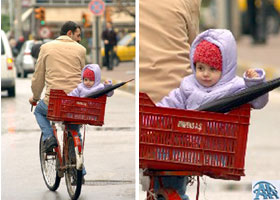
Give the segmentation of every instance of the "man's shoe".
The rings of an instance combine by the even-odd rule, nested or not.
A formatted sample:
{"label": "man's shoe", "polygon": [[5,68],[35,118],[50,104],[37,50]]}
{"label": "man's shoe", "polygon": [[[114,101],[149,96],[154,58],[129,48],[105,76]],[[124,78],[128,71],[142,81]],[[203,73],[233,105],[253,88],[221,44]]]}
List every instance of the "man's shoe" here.
{"label": "man's shoe", "polygon": [[58,146],[57,141],[55,137],[56,136],[52,136],[48,138],[44,141],[43,145],[44,143],[43,147],[44,145],[44,152],[52,152],[53,148],[54,148]]}

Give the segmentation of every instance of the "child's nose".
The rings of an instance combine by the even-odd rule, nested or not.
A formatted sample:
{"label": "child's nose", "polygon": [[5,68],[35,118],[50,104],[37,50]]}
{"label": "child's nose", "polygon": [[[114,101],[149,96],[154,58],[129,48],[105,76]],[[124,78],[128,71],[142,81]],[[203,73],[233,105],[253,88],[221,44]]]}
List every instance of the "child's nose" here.
{"label": "child's nose", "polygon": [[203,76],[209,76],[209,71],[208,70],[204,70],[203,72]]}

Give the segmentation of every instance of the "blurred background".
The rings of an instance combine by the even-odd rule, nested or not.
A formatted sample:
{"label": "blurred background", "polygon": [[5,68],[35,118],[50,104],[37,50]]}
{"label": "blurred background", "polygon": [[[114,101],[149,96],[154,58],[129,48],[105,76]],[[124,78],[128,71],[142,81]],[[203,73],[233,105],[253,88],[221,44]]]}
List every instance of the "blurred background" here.
{"label": "blurred background", "polygon": [[[96,17],[91,11],[89,7],[91,0],[1,0],[1,28],[5,31],[12,48],[16,68],[18,77],[27,77],[28,73],[32,73],[31,69],[21,69],[26,68],[23,60],[29,60],[30,65],[35,65],[29,54],[32,47],[38,40],[45,42],[49,41],[58,37],[62,25],[69,20],[76,22],[82,27],[82,39],[81,43],[87,50],[87,63],[93,63],[104,64],[104,45],[101,36],[102,31],[106,28],[106,22],[113,22],[113,28],[117,35],[117,41],[120,42],[120,47],[115,47],[116,56],[113,58],[116,66],[122,61],[133,61],[135,56],[135,0],[104,0],[105,8],[101,16]],[[21,53],[22,46],[26,49]],[[27,59],[23,57],[30,57],[30,59]]]}
{"label": "blurred background", "polygon": [[[202,0],[201,15],[200,27],[202,31],[209,28],[227,28],[231,30],[237,38],[245,34],[251,35],[256,34],[257,40],[265,40],[269,35],[274,34],[278,34],[280,30],[280,0],[236,0],[238,1],[226,0],[223,1],[219,0]],[[253,32],[256,31],[257,33]]]}
{"label": "blurred background", "polygon": [[[134,78],[135,70],[135,0],[35,0],[1,0],[1,28],[3,31],[3,37],[7,38],[12,54],[11,56],[7,54],[8,50],[2,53],[2,65],[9,65],[11,68],[2,68],[1,73],[2,85],[1,90],[8,90],[8,96],[15,97],[16,78],[27,78],[32,75],[35,69],[36,58],[32,53],[32,47],[36,44],[42,44],[51,41],[59,36],[61,27],[65,22],[70,20],[75,22],[81,26],[82,30],[82,39],[80,43],[87,49],[86,63],[98,63],[102,69],[102,75],[103,79],[112,79],[114,84],[121,80],[128,80]],[[107,22],[112,23],[112,27],[116,37],[116,43],[113,47],[113,51],[110,54],[110,61],[107,65],[105,57],[104,42],[102,38],[102,34],[106,29]],[[98,6],[93,6],[93,2],[97,3],[102,2],[105,4],[101,10]],[[134,92],[134,84],[130,84],[129,91]],[[98,15],[95,14],[98,10]]]}
{"label": "blurred background", "polygon": [[279,47],[280,43],[280,0],[202,0],[200,20],[200,32],[210,28],[225,28],[232,31],[237,41],[238,51],[238,72],[240,76],[248,67],[262,67],[266,70],[268,80],[279,76],[279,63],[278,55],[280,51]]}

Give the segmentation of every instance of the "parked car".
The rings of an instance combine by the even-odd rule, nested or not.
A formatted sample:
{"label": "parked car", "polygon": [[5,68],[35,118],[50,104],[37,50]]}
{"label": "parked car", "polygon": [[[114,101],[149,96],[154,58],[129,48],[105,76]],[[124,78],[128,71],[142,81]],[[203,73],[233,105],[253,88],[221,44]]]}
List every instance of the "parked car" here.
{"label": "parked car", "polygon": [[13,97],[15,97],[16,91],[15,93],[15,88],[16,80],[15,82],[16,76],[16,70],[14,66],[14,62],[12,54],[12,51],[5,33],[2,29],[1,31],[1,91],[4,90],[8,90],[8,96]]}
{"label": "parked car", "polygon": [[33,73],[35,64],[33,57],[31,55],[31,51],[32,47],[34,44],[34,40],[29,40],[25,41],[19,53],[16,58],[15,65],[16,63],[17,72],[17,76],[26,78],[29,73]]}
{"label": "parked car", "polygon": [[[117,45],[114,49],[116,56],[114,56],[114,60],[113,61],[114,65],[116,65],[120,62],[125,61],[133,61],[135,57],[135,33],[127,33],[122,39],[118,41]],[[104,64],[105,56],[105,52],[103,47],[101,50],[101,53],[103,62]]]}

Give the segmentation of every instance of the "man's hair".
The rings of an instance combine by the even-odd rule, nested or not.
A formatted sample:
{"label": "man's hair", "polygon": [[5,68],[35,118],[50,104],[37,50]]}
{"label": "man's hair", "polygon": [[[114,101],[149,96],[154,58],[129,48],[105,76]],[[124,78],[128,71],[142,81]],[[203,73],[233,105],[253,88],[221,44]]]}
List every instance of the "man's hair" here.
{"label": "man's hair", "polygon": [[67,33],[70,29],[72,33],[74,33],[78,27],[81,31],[82,31],[81,27],[79,25],[72,21],[67,21],[62,27],[60,33],[60,35],[67,35]]}
{"label": "man's hair", "polygon": [[40,36],[36,35],[34,36],[34,40],[42,40]]}

